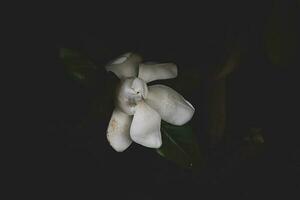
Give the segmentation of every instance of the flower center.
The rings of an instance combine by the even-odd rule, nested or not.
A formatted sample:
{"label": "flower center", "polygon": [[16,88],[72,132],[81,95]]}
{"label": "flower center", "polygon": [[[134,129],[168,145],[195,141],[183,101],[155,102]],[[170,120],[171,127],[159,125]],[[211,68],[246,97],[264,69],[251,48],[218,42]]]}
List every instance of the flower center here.
{"label": "flower center", "polygon": [[129,115],[133,115],[135,112],[135,108],[137,104],[138,103],[144,99],[148,98],[147,97],[148,92],[148,88],[145,82],[141,79],[134,77],[130,78],[129,78],[122,80],[118,90],[117,89],[117,93],[116,106]]}

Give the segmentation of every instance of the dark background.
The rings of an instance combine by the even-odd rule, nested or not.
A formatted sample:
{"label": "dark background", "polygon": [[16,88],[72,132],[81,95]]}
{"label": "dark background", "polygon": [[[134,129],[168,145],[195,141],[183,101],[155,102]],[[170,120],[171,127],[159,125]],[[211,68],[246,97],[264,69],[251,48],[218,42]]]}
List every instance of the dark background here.
{"label": "dark background", "polygon": [[[195,5],[170,3],[166,4],[141,3],[132,5],[116,3],[112,5],[85,5],[72,3],[67,5],[40,5],[39,9],[34,9],[28,20],[23,24],[21,30],[23,39],[28,39],[22,49],[30,49],[29,53],[34,59],[30,63],[39,66],[30,84],[36,88],[32,103],[35,109],[27,108],[29,113],[40,119],[31,122],[39,131],[25,146],[30,148],[30,153],[21,153],[22,165],[21,174],[26,177],[20,184],[28,194],[40,197],[54,197],[90,199],[94,198],[103,199],[208,199],[232,197],[246,198],[283,196],[288,199],[299,191],[299,144],[297,137],[299,131],[296,108],[299,79],[296,70],[299,65],[299,58],[288,64],[273,64],[267,55],[264,34],[274,1],[231,1],[202,1]],[[111,113],[106,113],[99,118],[89,118],[95,97],[100,94],[110,99],[107,88],[113,90],[115,79],[100,68],[97,75],[99,78],[94,87],[86,87],[71,77],[59,57],[59,51],[62,47],[76,49],[88,55],[100,66],[128,50],[138,52],[147,60],[177,63],[180,75],[176,79],[162,82],[177,90],[195,106],[196,112],[191,122],[194,128],[207,164],[200,174],[196,175],[161,157],[153,150],[134,144],[123,153],[117,153],[111,148],[106,140],[106,130]],[[232,49],[237,46],[242,48],[243,58],[238,67],[226,80],[227,135],[216,142],[214,136],[207,134],[209,109],[209,100],[207,96],[215,82],[210,78],[217,66],[225,62]],[[244,137],[248,128],[262,128],[264,141],[262,151],[246,160],[241,154]],[[299,4],[293,1],[287,1],[281,5],[281,12],[286,13],[299,8]],[[111,104],[100,105],[111,112],[113,108]],[[111,79],[112,85],[107,84]]]}

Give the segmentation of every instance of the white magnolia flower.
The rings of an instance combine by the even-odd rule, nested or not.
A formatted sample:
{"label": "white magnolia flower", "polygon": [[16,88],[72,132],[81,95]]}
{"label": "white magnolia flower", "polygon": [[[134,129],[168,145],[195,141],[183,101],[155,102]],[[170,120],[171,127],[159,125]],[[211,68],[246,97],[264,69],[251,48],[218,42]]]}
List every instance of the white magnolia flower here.
{"label": "white magnolia flower", "polygon": [[195,110],[193,106],[178,93],[169,87],[162,85],[155,85],[147,86],[148,83],[155,80],[175,78],[177,75],[177,66],[172,63],[163,63],[159,64],[141,63],[142,59],[139,55],[131,53],[126,53],[107,65],[105,70],[111,71],[119,77],[121,81],[116,94],[116,107],[113,112],[107,131],[107,138],[112,147],[117,151],[121,152],[128,148],[133,141],[141,145],[152,148],[159,148],[162,143],[160,128],[161,124],[161,119],[169,123],[176,125],[183,125],[191,119]]}

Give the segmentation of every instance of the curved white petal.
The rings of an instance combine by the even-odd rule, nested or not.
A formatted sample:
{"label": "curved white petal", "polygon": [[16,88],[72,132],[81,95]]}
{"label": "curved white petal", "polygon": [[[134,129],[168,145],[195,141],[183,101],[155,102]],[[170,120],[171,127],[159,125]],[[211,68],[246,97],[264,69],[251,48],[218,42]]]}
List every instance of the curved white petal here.
{"label": "curved white petal", "polygon": [[151,64],[141,63],[139,66],[139,73],[138,77],[142,79],[146,82],[150,82],[155,80],[168,79],[177,77],[177,66],[173,63],[169,63]]}
{"label": "curved white petal", "polygon": [[119,87],[117,88],[116,95],[116,107],[123,111],[125,113],[129,115],[133,115],[135,111],[135,107],[136,105],[135,101],[138,96],[135,96],[135,92],[132,88],[132,85],[134,78],[131,78],[127,79],[121,80]]}
{"label": "curved white petal", "polygon": [[120,84],[116,91],[116,107],[123,111],[124,112],[129,115],[134,115],[135,111],[136,104],[144,98],[146,98],[148,93],[148,88],[145,82],[141,79],[132,77],[133,78],[130,78],[124,79],[120,81]]}
{"label": "curved white petal", "polygon": [[143,80],[139,78],[135,78],[132,83],[131,88],[138,94],[142,94],[140,95],[144,98],[146,98],[148,94],[148,88],[146,84]]}
{"label": "curved white petal", "polygon": [[147,147],[154,148],[158,148],[161,146],[162,142],[160,128],[161,122],[161,118],[159,114],[157,112],[144,102],[142,101],[143,102],[139,102],[136,108],[136,112],[135,112],[130,130],[130,135],[132,140],[137,143]]}
{"label": "curved white petal", "polygon": [[130,138],[130,127],[132,120],[132,116],[127,115],[127,114],[117,109],[114,109],[107,131],[107,138],[110,144],[116,151],[121,152],[128,148],[132,142]]}
{"label": "curved white petal", "polygon": [[138,72],[138,66],[142,59],[138,54],[135,54],[130,52],[122,55],[108,64],[105,67],[107,71],[111,71],[117,75],[120,79],[137,76]]}
{"label": "curved white petal", "polygon": [[162,119],[169,123],[176,125],[182,125],[189,121],[192,117],[194,113],[195,109],[194,108],[188,101],[184,99],[184,97],[171,88],[163,85],[155,85],[147,87],[149,90],[148,94],[148,98],[146,99],[146,103],[156,110],[160,115]]}

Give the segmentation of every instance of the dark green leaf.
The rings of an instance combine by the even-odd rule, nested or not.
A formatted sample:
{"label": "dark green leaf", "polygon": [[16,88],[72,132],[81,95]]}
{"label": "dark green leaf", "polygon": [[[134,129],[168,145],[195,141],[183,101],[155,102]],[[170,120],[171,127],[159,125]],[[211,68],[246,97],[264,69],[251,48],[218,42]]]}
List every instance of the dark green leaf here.
{"label": "dark green leaf", "polygon": [[81,82],[86,83],[91,82],[96,73],[95,73],[97,69],[96,65],[86,56],[75,50],[70,49],[66,48],[61,48],[60,51],[60,57],[63,61],[66,67],[67,72],[75,79],[80,81]]}
{"label": "dark green leaf", "polygon": [[177,126],[171,125],[165,122],[162,122],[161,128],[163,144],[157,151],[160,155],[186,168],[198,170],[203,166],[203,159],[198,145],[197,140],[190,125],[187,124],[182,126]]}
{"label": "dark green leaf", "polygon": [[116,85],[119,83],[119,79],[111,72],[105,72],[104,68],[100,68],[87,56],[85,54],[75,50],[66,48],[61,48],[59,53],[62,60],[65,66],[67,73],[74,79],[88,87],[87,88],[86,92],[86,98],[89,99],[89,104],[90,108],[85,118],[78,126],[85,126],[91,123],[97,123],[102,120],[107,121],[109,120],[111,113],[113,109],[114,97],[114,93],[116,89]]}

